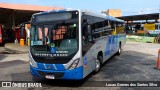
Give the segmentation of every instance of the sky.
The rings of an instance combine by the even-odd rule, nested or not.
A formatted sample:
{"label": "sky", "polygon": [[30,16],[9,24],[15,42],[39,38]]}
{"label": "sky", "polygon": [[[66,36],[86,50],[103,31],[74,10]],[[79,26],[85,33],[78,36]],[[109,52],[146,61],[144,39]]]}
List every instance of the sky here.
{"label": "sky", "polygon": [[66,8],[81,9],[86,10],[90,10],[95,12],[99,12],[104,11],[108,9],[121,9],[122,11],[122,16],[133,15],[143,14],[152,13],[157,13],[159,12],[160,4],[160,0],[0,0],[0,2],[14,3],[19,4],[31,4],[35,5],[52,6],[57,6]]}

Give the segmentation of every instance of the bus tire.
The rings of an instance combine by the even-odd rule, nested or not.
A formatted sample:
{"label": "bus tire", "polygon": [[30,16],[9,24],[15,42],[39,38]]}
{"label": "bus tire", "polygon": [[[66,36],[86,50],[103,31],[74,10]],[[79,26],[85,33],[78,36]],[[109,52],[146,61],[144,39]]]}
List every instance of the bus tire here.
{"label": "bus tire", "polygon": [[102,64],[103,57],[102,56],[98,56],[96,62],[96,67],[94,71],[95,74],[99,72],[101,68]]}
{"label": "bus tire", "polygon": [[122,51],[121,44],[120,42],[119,45],[117,55],[120,55]]}

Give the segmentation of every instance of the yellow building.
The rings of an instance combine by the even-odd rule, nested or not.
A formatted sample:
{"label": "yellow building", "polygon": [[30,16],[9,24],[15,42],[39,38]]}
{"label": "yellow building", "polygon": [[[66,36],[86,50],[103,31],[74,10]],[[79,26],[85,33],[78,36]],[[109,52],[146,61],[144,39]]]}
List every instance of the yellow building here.
{"label": "yellow building", "polygon": [[123,16],[122,15],[122,11],[119,9],[109,9],[106,11],[103,12],[110,16],[117,17]]}

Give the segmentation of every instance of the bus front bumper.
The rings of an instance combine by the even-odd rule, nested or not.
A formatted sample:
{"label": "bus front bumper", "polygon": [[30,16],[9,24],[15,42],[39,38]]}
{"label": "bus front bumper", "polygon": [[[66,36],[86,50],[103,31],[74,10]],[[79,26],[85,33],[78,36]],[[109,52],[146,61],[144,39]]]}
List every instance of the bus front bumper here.
{"label": "bus front bumper", "polygon": [[47,75],[51,75],[54,76],[54,79],[69,79],[76,80],[83,79],[83,66],[70,70],[61,71],[49,70],[43,69],[35,68],[30,65],[30,71],[33,76],[38,76],[39,77],[46,78]]}

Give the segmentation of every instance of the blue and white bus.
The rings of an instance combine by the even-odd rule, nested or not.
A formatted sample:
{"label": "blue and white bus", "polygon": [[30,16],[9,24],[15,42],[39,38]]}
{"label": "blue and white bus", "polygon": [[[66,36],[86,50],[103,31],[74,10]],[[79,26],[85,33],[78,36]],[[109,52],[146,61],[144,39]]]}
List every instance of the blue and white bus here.
{"label": "blue and white bus", "polygon": [[[41,12],[33,15],[31,19],[30,44],[29,58],[30,64],[30,71],[32,75],[48,79],[68,79],[77,80],[82,79],[92,72],[96,73],[100,71],[102,64],[112,56],[117,53],[120,54],[122,49],[126,42],[126,36],[122,29],[124,24],[124,20],[117,19],[106,15],[91,13],[93,12],[78,10],[59,10],[57,11]],[[119,27],[122,30],[117,31]]]}

